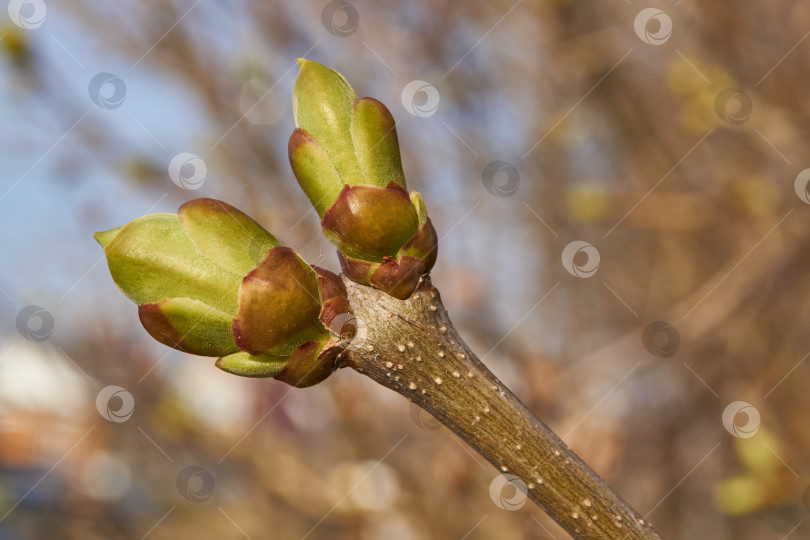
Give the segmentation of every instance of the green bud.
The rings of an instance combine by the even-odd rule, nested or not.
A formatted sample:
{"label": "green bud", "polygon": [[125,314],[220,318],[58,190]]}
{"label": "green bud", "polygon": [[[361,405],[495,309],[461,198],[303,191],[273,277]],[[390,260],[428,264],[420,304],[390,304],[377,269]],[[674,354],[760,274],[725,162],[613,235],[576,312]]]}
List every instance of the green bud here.
{"label": "green bud", "polygon": [[351,139],[354,145],[356,157],[366,182],[380,187],[384,187],[393,182],[406,189],[405,177],[402,168],[395,121],[389,110],[380,102],[372,98],[362,98],[355,101],[353,105],[353,114],[351,126]]}
{"label": "green bud", "polygon": [[275,377],[291,384],[306,386],[319,382],[335,369],[335,353],[331,353],[329,325],[334,318],[349,311],[345,288],[339,277],[323,269],[311,267],[289,248],[283,246],[256,222],[232,206],[212,199],[196,199],[181,206],[177,214],[155,214],[142,217],[111,231],[96,233],[95,238],[104,247],[112,277],[125,294],[139,305],[139,319],[149,334],[163,344],[192,354],[220,357],[216,366],[233,374],[254,377]]}
{"label": "green bud", "polygon": [[238,351],[231,329],[233,318],[231,314],[216,309],[200,301],[189,298],[170,298],[157,302],[144,304],[139,306],[138,312],[141,323],[152,337],[167,346],[192,354],[204,356],[220,356]]}
{"label": "green bud", "polygon": [[250,377],[274,377],[280,373],[283,369],[285,364],[286,358],[282,357],[268,357],[254,356],[242,351],[217,359],[216,365],[219,369],[235,375]]}
{"label": "green bud", "polygon": [[157,302],[170,298],[190,298],[227,313],[235,313],[237,294],[241,276],[218,265],[198,252],[183,228],[177,214],[152,214],[134,220],[120,228],[96,235],[96,239],[104,247],[110,271],[114,281],[130,299],[140,305]]}
{"label": "green bud", "polygon": [[372,98],[358,99],[354,91],[340,74],[318,63],[299,59],[300,72],[293,92],[293,106],[297,128],[290,139],[289,154],[292,167],[302,187],[321,216],[336,199],[344,185],[364,185],[385,187],[392,182],[406,188],[393,116],[383,104]]}
{"label": "green bud", "polygon": [[227,204],[214,199],[200,198],[185,203],[178,210],[179,219],[186,233],[200,254],[222,267],[239,275],[244,275],[256,266],[270,249],[282,245],[277,240],[254,220]]}
{"label": "green bud", "polygon": [[362,175],[355,155],[350,133],[354,101],[357,97],[350,85],[340,74],[320,64],[302,59],[298,59],[300,70],[293,92],[293,108],[296,125],[314,138],[325,152],[343,184],[361,183]]}
{"label": "green bud", "polygon": [[324,235],[338,247],[344,272],[353,280],[378,287],[399,298],[407,298],[413,291],[420,276],[429,271],[435,262],[437,238],[418,192],[407,193],[393,116],[383,104],[372,98],[358,98],[346,80],[338,73],[318,63],[299,59],[300,72],[294,88],[293,103],[297,128],[290,137],[289,150],[290,163],[297,179],[321,218]]}
{"label": "green bud", "polygon": [[321,217],[338,196],[344,185],[341,181],[339,176],[325,152],[312,136],[302,129],[298,127],[293,133],[289,141],[288,149],[291,166],[299,183],[317,212]]}
{"label": "green bud", "polygon": [[287,357],[267,356],[254,356],[244,352],[239,352],[217,359],[216,366],[226,372],[240,376],[253,377],[273,377],[293,386],[301,388],[311,386],[322,381],[336,370],[336,358],[341,349],[336,346],[319,342],[310,341],[303,344]]}

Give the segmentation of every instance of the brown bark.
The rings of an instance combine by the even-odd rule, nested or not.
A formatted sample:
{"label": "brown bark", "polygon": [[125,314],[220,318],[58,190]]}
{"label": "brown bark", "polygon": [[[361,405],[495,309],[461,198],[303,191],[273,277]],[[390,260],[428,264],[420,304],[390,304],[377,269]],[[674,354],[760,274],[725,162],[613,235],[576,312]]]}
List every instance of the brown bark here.
{"label": "brown bark", "polygon": [[398,300],[376,289],[354,283],[345,278],[350,304],[357,319],[357,334],[341,356],[341,362],[411,400],[430,413],[464,440],[503,473],[515,475],[525,482],[528,496],[575,538],[660,539],[653,528],[625,502],[542,422],[533,415],[478,359],[455,331],[437,291],[426,276],[408,300]]}

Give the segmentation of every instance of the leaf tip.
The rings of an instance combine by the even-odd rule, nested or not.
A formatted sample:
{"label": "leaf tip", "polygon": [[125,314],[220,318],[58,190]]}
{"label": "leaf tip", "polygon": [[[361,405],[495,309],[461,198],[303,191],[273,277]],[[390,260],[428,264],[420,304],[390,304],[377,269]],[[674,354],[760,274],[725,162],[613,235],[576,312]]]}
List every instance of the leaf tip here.
{"label": "leaf tip", "polygon": [[120,231],[121,227],[117,227],[106,231],[101,231],[94,233],[93,237],[104,249],[108,246],[113,239],[117,236]]}

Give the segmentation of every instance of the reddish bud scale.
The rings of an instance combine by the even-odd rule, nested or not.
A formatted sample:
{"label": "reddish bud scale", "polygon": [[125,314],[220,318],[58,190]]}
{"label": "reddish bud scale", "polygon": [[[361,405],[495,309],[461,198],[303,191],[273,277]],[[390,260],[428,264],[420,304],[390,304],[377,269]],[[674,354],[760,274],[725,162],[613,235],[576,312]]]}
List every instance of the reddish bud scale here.
{"label": "reddish bud scale", "polygon": [[374,286],[397,298],[406,299],[411,295],[421,276],[429,272],[436,260],[438,239],[428,217],[420,224],[419,215],[406,191],[392,181],[384,188],[369,186],[344,186],[337,200],[326,212],[322,220],[322,227],[326,236],[339,247],[339,258],[343,270],[351,280],[364,284]]}

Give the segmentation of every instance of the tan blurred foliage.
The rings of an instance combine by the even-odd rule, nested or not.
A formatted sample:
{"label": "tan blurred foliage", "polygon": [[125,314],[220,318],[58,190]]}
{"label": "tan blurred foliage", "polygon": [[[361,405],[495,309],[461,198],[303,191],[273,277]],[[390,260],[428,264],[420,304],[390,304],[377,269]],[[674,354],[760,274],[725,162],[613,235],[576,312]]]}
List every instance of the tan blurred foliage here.
{"label": "tan blurred foliage", "polygon": [[[668,538],[756,539],[808,537],[807,522],[810,447],[808,373],[810,302],[810,207],[794,191],[794,179],[807,164],[810,11],[796,2],[653,2],[673,21],[672,35],[660,46],[643,42],[633,26],[642,5],[622,1],[353,3],[360,23],[346,38],[331,34],[321,21],[326,2],[156,2],[99,7],[98,3],[78,0],[50,11],[91,37],[97,48],[138,66],[132,75],[170,82],[206,113],[198,139],[217,195],[257,218],[312,261],[336,262],[286,164],[286,141],[293,126],[289,104],[295,57],[305,54],[342,72],[360,92],[381,99],[395,112],[408,182],[422,192],[442,241],[434,278],[454,319],[490,368]],[[84,435],[82,441],[3,523],[12,538],[277,538],[281,539],[562,538],[565,534],[531,503],[512,513],[495,506],[487,490],[497,472],[445,429],[424,429],[412,420],[407,403],[354,373],[340,372],[317,388],[296,392],[275,381],[234,381],[207,362],[172,353],[172,369],[149,371],[165,353],[104,323],[104,306],[99,306],[98,330],[59,346],[88,376],[54,381],[85,385],[85,413],[63,421],[33,405],[25,411],[0,410],[0,515]],[[139,190],[165,191],[166,152],[133,152],[114,129],[87,121],[78,128],[88,159],[105,164]],[[48,35],[8,26],[2,45],[21,83],[57,115],[74,119],[80,97],[62,93],[37,52]],[[135,395],[135,414],[124,423],[107,422],[93,408],[93,396],[108,383],[124,387]],[[434,85],[442,96],[438,113],[430,118],[414,118],[398,102],[405,83],[418,79]],[[600,267],[591,279],[574,278],[559,262],[564,246],[583,239],[600,251]],[[493,159],[511,163],[521,174],[515,195],[495,198],[481,184],[482,169]],[[753,438],[734,437],[720,421],[727,404],[746,401],[761,413],[761,425]],[[655,355],[669,340],[643,342],[643,330],[654,321],[668,322],[680,336],[673,355]],[[186,465],[198,465],[215,480],[210,494],[201,478],[183,494],[177,477]],[[102,218],[109,201],[97,200],[82,211]],[[177,204],[204,193],[170,191]],[[717,99],[729,87],[740,90],[734,99]]]}

